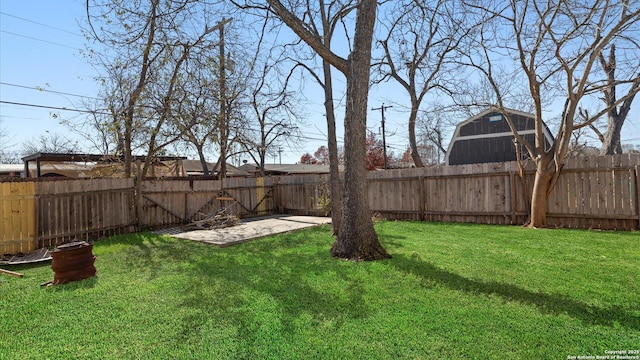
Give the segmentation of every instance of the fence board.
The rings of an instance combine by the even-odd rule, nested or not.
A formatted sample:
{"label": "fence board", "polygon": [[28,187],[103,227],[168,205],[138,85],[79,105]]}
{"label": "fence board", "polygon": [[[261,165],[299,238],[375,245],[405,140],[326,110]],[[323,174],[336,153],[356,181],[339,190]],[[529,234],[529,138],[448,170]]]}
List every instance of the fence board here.
{"label": "fence board", "polygon": [[133,227],[133,214],[130,194],[133,190],[133,179],[98,179],[82,180],[59,180],[37,182],[40,186],[38,195],[39,199],[37,208],[39,247],[48,247],[76,239],[92,239],[131,231]]}
{"label": "fence board", "polygon": [[36,249],[33,211],[35,204],[35,188],[33,183],[25,182],[1,182],[0,187],[0,255],[7,253],[25,253]]}

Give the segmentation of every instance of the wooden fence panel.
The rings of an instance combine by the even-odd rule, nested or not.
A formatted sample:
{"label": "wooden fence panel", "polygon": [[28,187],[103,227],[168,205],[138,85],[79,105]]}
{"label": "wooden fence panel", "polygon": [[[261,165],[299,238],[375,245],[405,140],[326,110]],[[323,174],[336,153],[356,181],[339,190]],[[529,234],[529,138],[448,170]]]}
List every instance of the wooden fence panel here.
{"label": "wooden fence panel", "polygon": [[84,179],[80,180],[38,181],[38,209],[36,214],[38,221],[38,247],[49,247],[73,240],[80,239],[84,240],[130,232],[135,228],[133,206],[133,179]]}
{"label": "wooden fence panel", "polygon": [[273,178],[228,178],[223,180],[222,188],[224,196],[232,199],[233,203],[227,205],[232,213],[241,218],[262,216],[274,213],[275,208]]}
{"label": "wooden fence panel", "polygon": [[[372,211],[392,219],[421,218],[429,221],[490,223],[495,224],[521,224],[527,220],[529,211],[529,199],[532,192],[535,170],[531,163],[526,165],[525,185],[519,175],[517,162],[497,164],[483,164],[373,172],[369,172],[369,200]],[[550,196],[547,209],[549,226],[556,227],[617,229],[639,229],[638,210],[640,202],[637,189],[638,180],[636,167],[640,159],[640,155],[618,155],[609,157],[592,157],[568,159],[556,186]],[[408,198],[420,198],[419,206],[407,201]],[[421,179],[415,185],[411,180],[417,177]]]}
{"label": "wooden fence panel", "polygon": [[403,220],[417,220],[422,219],[424,207],[422,203],[423,199],[421,195],[423,186],[421,178],[412,176],[402,177],[397,176],[403,176],[395,172],[396,177],[392,178],[384,176],[376,177],[369,177],[368,182],[368,196],[371,211],[385,218]]}
{"label": "wooden fence panel", "polygon": [[228,214],[233,214],[241,218],[267,215],[274,212],[275,206],[273,191],[273,178],[227,178],[221,181],[209,179],[164,179],[144,180],[141,187],[143,202],[143,209],[140,219],[140,225],[149,228],[175,226],[202,219],[223,210]]}
{"label": "wooden fence panel", "polygon": [[637,208],[635,204],[636,191],[633,186],[637,180],[635,172],[630,163],[634,158],[618,156],[598,157],[572,159],[568,160],[556,186],[549,197],[548,217],[550,226],[573,228],[630,229],[637,228]]}
{"label": "wooden fence panel", "polygon": [[36,226],[35,219],[33,215],[35,211],[35,184],[32,182],[0,182],[0,255],[7,253],[8,254],[25,253],[33,250],[37,248]]}
{"label": "wooden fence panel", "polygon": [[142,201],[142,210],[139,216],[139,226],[144,228],[160,226],[165,227],[184,223],[187,219],[187,202],[184,194],[190,193],[191,189],[189,181],[185,179],[152,179],[148,180],[143,180],[140,185]]}
{"label": "wooden fence panel", "polygon": [[208,179],[197,179],[191,181],[192,192],[185,193],[185,199],[187,207],[187,211],[186,215],[188,220],[201,220],[207,217],[211,214],[217,213],[220,209],[225,207],[225,201],[221,200],[221,185],[220,181]]}
{"label": "wooden fence panel", "polygon": [[330,205],[329,198],[330,194],[329,175],[324,174],[320,175],[314,174],[309,175],[291,175],[272,178],[274,190],[273,201],[273,208],[281,213],[296,215],[323,216],[327,215],[324,205]]}

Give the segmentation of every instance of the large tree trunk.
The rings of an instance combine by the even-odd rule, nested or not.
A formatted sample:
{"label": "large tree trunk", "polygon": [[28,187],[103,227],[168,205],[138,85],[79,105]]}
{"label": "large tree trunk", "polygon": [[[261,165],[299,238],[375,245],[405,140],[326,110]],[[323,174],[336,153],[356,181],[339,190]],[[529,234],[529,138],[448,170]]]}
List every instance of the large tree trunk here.
{"label": "large tree trunk", "polygon": [[616,71],[617,67],[616,54],[616,46],[612,43],[607,61],[601,51],[599,57],[601,65],[607,76],[607,86],[602,89],[602,99],[605,103],[608,109],[607,114],[608,121],[607,130],[603,140],[600,155],[607,155],[622,154],[621,132],[627,116],[631,108],[631,105],[638,91],[640,91],[640,76],[635,78],[628,90],[626,97],[618,109],[617,84],[625,82],[620,79],[616,80]]}
{"label": "large tree trunk", "polygon": [[337,235],[341,226],[342,212],[343,205],[342,202],[342,188],[340,183],[338,151],[335,118],[335,112],[333,100],[332,82],[331,75],[331,65],[325,60],[323,60],[324,85],[325,99],[325,108],[327,120],[328,136],[329,165],[330,171],[330,189],[331,211],[333,234]]}
{"label": "large tree trunk", "polygon": [[418,167],[424,167],[424,165],[417,147],[416,134],[415,130],[418,110],[419,105],[417,99],[412,94],[411,99],[411,111],[408,124],[409,139],[410,143],[411,152],[411,156],[415,166]]}
{"label": "large tree trunk", "polygon": [[372,36],[376,14],[376,0],[362,0],[359,5],[356,17],[356,27],[354,39],[354,47],[350,57],[347,78],[347,85],[345,123],[345,154],[347,154],[345,164],[345,188],[344,201],[345,209],[337,238],[331,250],[332,256],[352,260],[375,260],[391,257],[381,245],[374,229],[368,204],[368,200],[366,176],[366,121],[370,68]]}
{"label": "large tree trunk", "polygon": [[550,166],[552,158],[548,153],[536,159],[536,175],[535,173],[531,202],[531,209],[530,220],[527,226],[533,228],[542,228],[547,227],[547,209],[548,197],[552,187],[552,181],[556,170],[554,166]]}
{"label": "large tree trunk", "polygon": [[208,176],[210,175],[207,162],[203,151],[203,146],[198,144],[199,145],[196,145],[199,158],[201,166],[202,166],[204,176]]}
{"label": "large tree trunk", "polygon": [[600,155],[607,155],[622,154],[621,136],[621,132],[624,122],[625,118],[617,114],[614,108],[614,111],[610,111],[608,117],[608,130],[605,135],[601,150]]}

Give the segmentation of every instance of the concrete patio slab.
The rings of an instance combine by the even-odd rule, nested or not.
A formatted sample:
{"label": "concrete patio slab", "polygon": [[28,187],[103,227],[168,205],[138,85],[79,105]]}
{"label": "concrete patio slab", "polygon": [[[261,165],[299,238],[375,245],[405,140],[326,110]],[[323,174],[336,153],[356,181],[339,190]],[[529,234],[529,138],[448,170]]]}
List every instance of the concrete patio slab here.
{"label": "concrete patio slab", "polygon": [[276,215],[272,216],[246,219],[242,219],[239,225],[220,229],[204,230],[184,230],[180,228],[164,229],[153,233],[168,235],[178,238],[191,240],[219,246],[222,247],[236,244],[272,235],[330,223],[331,217],[296,216],[286,215]]}

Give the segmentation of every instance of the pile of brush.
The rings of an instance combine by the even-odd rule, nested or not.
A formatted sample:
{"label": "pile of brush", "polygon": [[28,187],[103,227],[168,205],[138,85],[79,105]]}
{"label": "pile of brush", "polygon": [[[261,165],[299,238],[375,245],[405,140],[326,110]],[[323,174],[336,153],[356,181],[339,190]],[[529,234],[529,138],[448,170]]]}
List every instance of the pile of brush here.
{"label": "pile of brush", "polygon": [[204,230],[217,229],[235,226],[239,223],[239,218],[232,214],[227,214],[226,209],[220,209],[216,212],[211,214],[207,214],[197,213],[203,218],[200,220],[195,220],[188,224],[182,227],[185,230]]}

